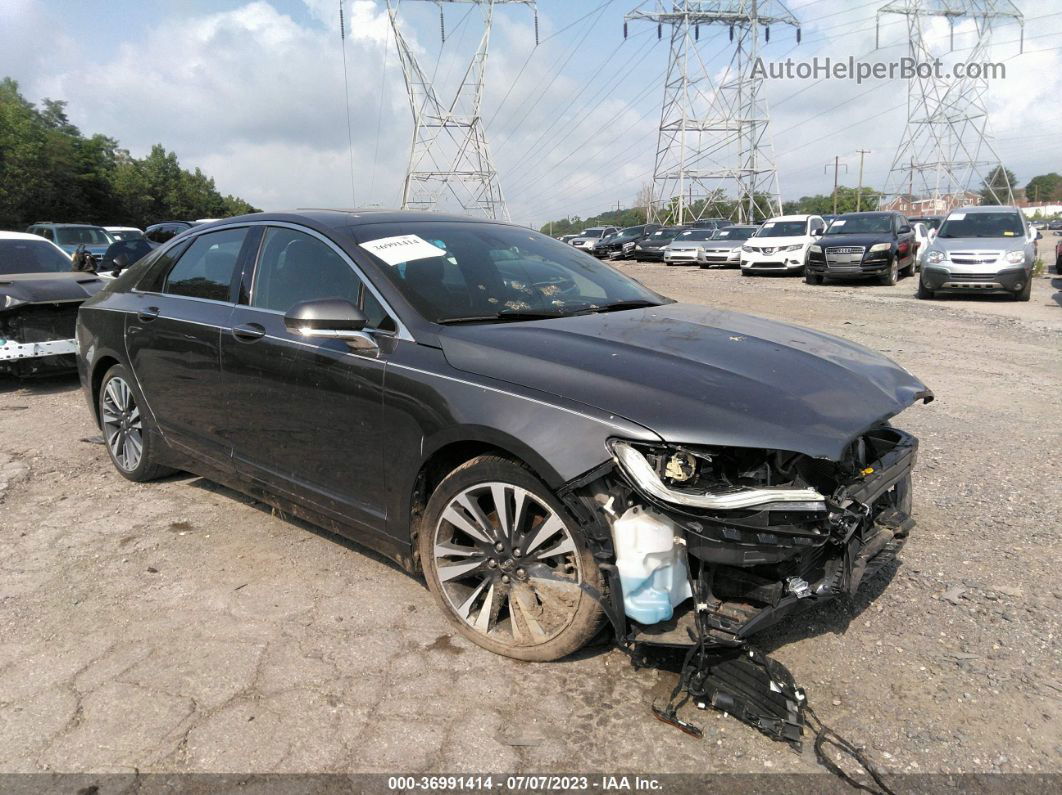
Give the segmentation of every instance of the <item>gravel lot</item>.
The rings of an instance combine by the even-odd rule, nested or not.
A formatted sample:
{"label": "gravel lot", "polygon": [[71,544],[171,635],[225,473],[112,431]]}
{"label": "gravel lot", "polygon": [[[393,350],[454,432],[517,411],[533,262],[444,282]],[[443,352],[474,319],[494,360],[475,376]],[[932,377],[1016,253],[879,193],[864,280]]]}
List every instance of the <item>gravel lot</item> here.
{"label": "gravel lot", "polygon": [[[560,664],[528,664],[495,657],[450,634],[422,583],[355,545],[276,515],[257,503],[196,477],[180,476],[139,487],[113,472],[73,378],[30,383],[0,382],[0,771],[124,771],[635,772],[818,772],[809,743],[799,755],[725,716],[693,710],[692,719],[706,726],[705,740],[695,740],[651,718],[649,703],[665,696],[673,681],[667,673],[633,669],[621,653],[597,648]],[[760,638],[761,645],[790,668],[824,721],[861,744],[887,772],[1062,772],[1062,699],[1059,469],[1062,423],[1062,277],[1037,278],[1030,304],[989,297],[918,302],[910,278],[893,288],[857,284],[812,287],[795,278],[742,278],[738,273],[626,263],[623,269],[669,296],[793,321],[852,339],[895,358],[936,390],[937,402],[909,409],[897,422],[923,441],[914,495],[918,524],[898,566],[880,572],[857,597],[822,606]]]}

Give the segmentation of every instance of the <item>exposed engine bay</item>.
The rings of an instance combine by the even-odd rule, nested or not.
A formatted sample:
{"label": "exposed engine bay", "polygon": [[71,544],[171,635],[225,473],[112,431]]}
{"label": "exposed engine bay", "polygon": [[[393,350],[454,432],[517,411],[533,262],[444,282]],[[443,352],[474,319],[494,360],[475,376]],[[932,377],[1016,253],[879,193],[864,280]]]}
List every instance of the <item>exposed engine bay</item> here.
{"label": "exposed engine bay", "polygon": [[711,643],[734,647],[796,608],[857,590],[867,574],[898,553],[912,527],[910,473],[917,455],[917,439],[884,423],[863,433],[849,447],[840,462],[813,458],[798,453],[728,448],[713,449],[614,442],[614,467],[570,491],[569,499],[577,494],[585,509],[594,505],[610,526],[587,533],[600,548],[598,556],[616,561],[615,580],[623,599],[613,598],[613,609],[623,612],[625,641],[687,647],[695,642],[696,612],[702,615]]}

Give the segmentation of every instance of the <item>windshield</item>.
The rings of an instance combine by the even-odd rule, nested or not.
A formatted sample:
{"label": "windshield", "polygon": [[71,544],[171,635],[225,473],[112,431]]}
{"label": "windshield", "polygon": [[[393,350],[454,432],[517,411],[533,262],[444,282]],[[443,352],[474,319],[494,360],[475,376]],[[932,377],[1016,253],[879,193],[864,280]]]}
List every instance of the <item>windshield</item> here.
{"label": "windshield", "polygon": [[676,235],[673,242],[678,243],[689,241],[702,241],[711,239],[714,230],[708,229],[692,229],[683,231]]}
{"label": "windshield", "polygon": [[644,227],[639,226],[637,227],[631,227],[623,229],[618,233],[616,235],[617,239],[631,239],[641,237],[644,231]]}
{"label": "windshield", "polygon": [[611,305],[658,305],[668,301],[606,265],[566,245],[538,233],[499,224],[427,221],[359,226],[351,229],[362,248],[372,255],[382,272],[425,319],[435,322],[496,321],[507,319],[531,319],[527,315],[551,317],[598,310]]}
{"label": "windshield", "polygon": [[861,215],[843,216],[833,221],[825,234],[830,235],[861,234],[891,234],[892,228],[892,216],[885,214],[878,215]]}
{"label": "windshield", "polygon": [[754,237],[778,237],[801,236],[806,234],[806,221],[768,221],[762,225]]}
{"label": "windshield", "polygon": [[662,229],[653,233],[648,242],[655,243],[666,243],[674,239],[682,229]]}
{"label": "windshield", "polygon": [[591,228],[584,231],[581,237],[601,237],[605,230],[602,228]]}
{"label": "windshield", "polygon": [[712,240],[745,240],[750,238],[756,231],[758,227],[729,227],[724,229],[716,230],[711,237]]}
{"label": "windshield", "polygon": [[12,239],[0,241],[0,274],[43,273],[72,272],[72,263],[69,257],[46,241]]}
{"label": "windshield", "polygon": [[918,218],[909,219],[913,222],[921,222],[929,229],[939,229],[943,219],[938,217],[922,217]]}
{"label": "windshield", "polygon": [[985,238],[1018,237],[1024,235],[1023,225],[1017,213],[1004,211],[988,212],[968,213],[956,212],[949,215],[941,227],[938,237],[943,238]]}
{"label": "windshield", "polygon": [[113,238],[103,228],[93,227],[58,227],[56,231],[56,242],[61,245],[76,245],[80,244],[93,245],[108,245],[113,242]]}
{"label": "windshield", "polygon": [[140,239],[144,238],[143,233],[137,230],[121,230],[109,232],[115,240],[122,241]]}

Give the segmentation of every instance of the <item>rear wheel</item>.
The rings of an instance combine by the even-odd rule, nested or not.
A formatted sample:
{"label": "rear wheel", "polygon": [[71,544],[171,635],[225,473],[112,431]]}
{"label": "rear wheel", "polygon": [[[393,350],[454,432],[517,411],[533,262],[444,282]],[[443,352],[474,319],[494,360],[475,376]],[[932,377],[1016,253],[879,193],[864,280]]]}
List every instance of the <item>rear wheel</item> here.
{"label": "rear wheel", "polygon": [[581,648],[598,632],[604,615],[600,605],[584,588],[601,594],[604,584],[600,570],[562,503],[523,466],[498,456],[481,456],[460,466],[443,480],[430,498],[419,527],[418,544],[427,584],[445,615],[462,635],[485,649],[513,658],[535,661],[557,660]]}
{"label": "rear wheel", "polygon": [[149,420],[142,411],[141,397],[134,387],[132,378],[123,365],[113,365],[104,376],[99,393],[99,417],[105,443],[112,462],[121,475],[132,481],[143,482],[155,479],[173,471],[155,462],[155,438],[147,431]]}

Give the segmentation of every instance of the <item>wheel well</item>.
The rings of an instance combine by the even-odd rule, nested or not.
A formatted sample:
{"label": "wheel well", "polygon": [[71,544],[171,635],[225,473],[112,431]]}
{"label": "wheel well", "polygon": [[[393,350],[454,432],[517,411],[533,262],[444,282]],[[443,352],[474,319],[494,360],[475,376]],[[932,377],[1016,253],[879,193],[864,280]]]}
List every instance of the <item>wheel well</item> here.
{"label": "wheel well", "polygon": [[434,490],[449,473],[466,462],[482,455],[497,455],[511,460],[515,463],[530,468],[520,457],[503,448],[483,442],[463,441],[446,445],[435,452],[423,464],[415,479],[410,506],[410,536],[412,547],[412,560],[414,569],[420,571],[421,567],[418,550],[417,533],[419,521]]}
{"label": "wheel well", "polygon": [[105,356],[96,361],[92,372],[91,383],[91,393],[93,400],[92,406],[94,415],[98,426],[100,421],[99,414],[99,395],[104,375],[113,366],[119,364],[118,360],[112,357]]}

